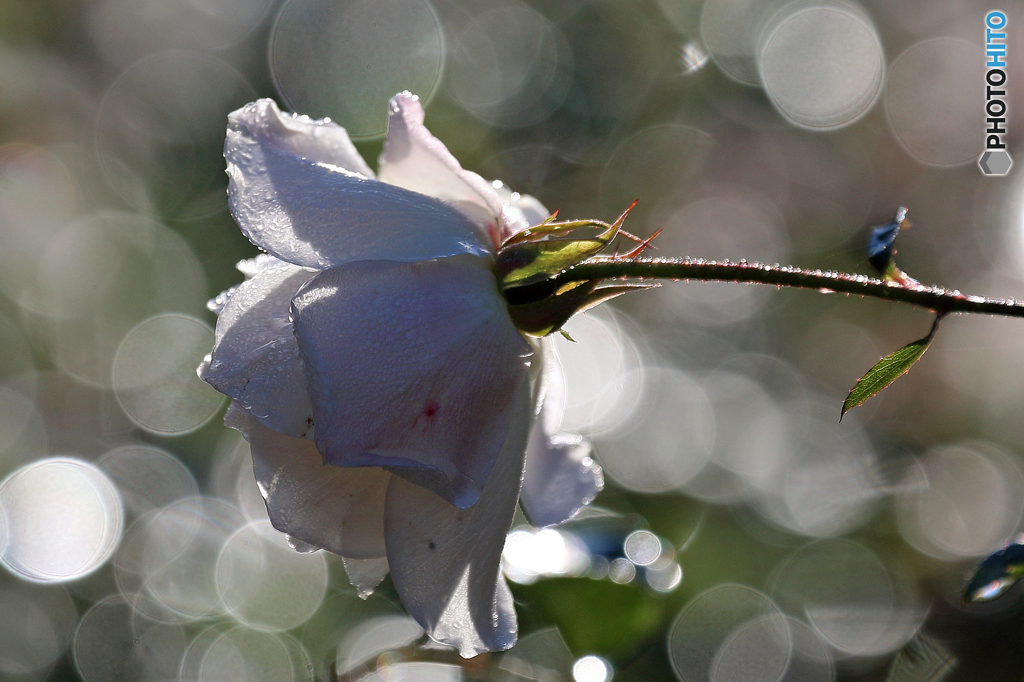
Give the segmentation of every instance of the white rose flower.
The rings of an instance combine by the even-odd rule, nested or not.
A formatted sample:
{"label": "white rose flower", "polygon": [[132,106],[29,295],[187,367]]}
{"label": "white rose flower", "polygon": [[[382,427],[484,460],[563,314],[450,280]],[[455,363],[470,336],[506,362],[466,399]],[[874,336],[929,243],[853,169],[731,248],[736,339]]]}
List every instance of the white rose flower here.
{"label": "white rose flower", "polygon": [[224,423],[241,431],[251,447],[255,474],[273,525],[301,548],[322,548],[343,556],[352,583],[366,596],[389,571],[406,609],[436,641],[457,647],[464,657],[511,647],[518,631],[511,595],[500,570],[500,557],[517,500],[535,525],[563,522],[595,497],[602,475],[580,439],[548,436],[539,413],[542,392],[541,343],[529,342],[513,323],[493,272],[496,248],[505,239],[548,215],[537,200],[504,192],[465,169],[423,125],[423,111],[417,97],[404,92],[391,100],[388,132],[377,179],[338,124],[282,113],[272,100],[255,101],[230,115],[225,147],[231,212],[244,234],[268,254],[238,264],[248,280],[210,302],[218,317],[214,349],[199,368],[200,376],[232,400]]}

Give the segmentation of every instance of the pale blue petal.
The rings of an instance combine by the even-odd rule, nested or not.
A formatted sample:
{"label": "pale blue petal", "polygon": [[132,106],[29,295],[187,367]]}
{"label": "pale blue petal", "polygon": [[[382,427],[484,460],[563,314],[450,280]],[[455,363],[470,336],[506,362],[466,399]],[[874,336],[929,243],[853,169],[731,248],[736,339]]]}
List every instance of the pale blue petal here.
{"label": "pale blue petal", "polygon": [[[339,164],[334,148],[322,138],[294,131],[296,118],[279,112],[273,102],[262,99],[230,114],[225,149],[229,186],[229,207],[242,232],[257,246],[287,262],[320,270],[355,260],[376,259],[414,261],[463,254],[491,257],[494,248],[488,236],[461,212],[439,200],[371,179],[365,166],[353,170],[350,158]],[[321,131],[330,126],[307,120],[299,127]]]}
{"label": "pale blue petal", "polygon": [[391,475],[378,468],[349,469],[326,464],[311,440],[289,437],[264,427],[233,403],[224,419],[226,424],[241,431],[250,445],[256,481],[265,500],[269,517],[275,528],[295,539],[349,558],[370,560],[384,556],[383,519],[385,494]]}
{"label": "pale blue petal", "polygon": [[359,559],[343,558],[343,564],[350,582],[356,590],[361,599],[367,599],[390,571],[386,556],[377,558],[365,559]]}
{"label": "pale blue petal", "polygon": [[235,289],[225,303],[217,321],[214,350],[200,368],[200,377],[231,398],[265,426],[290,436],[305,437],[312,427],[312,413],[299,354],[290,319],[290,302],[297,290],[314,275],[314,271],[279,262],[279,266],[261,269]]}
{"label": "pale blue petal", "polygon": [[602,468],[591,458],[592,447],[589,441],[577,435],[561,434],[549,436],[544,432],[542,419],[538,419],[533,428],[527,453],[526,467],[520,503],[523,511],[532,525],[542,527],[560,524],[576,515],[582,508],[594,500],[604,484]]}
{"label": "pale blue petal", "polygon": [[380,179],[385,182],[440,199],[457,207],[469,216],[491,236],[496,246],[499,242],[502,202],[494,188],[479,175],[463,168],[442,142],[432,135],[423,124],[424,112],[418,97],[405,91],[393,97],[390,103],[388,129],[383,152],[379,158]]}
{"label": "pale blue petal", "polygon": [[463,509],[474,504],[509,431],[509,408],[519,387],[527,382],[530,347],[514,327],[493,275],[480,259],[465,257],[416,263],[362,261],[330,269],[310,280],[293,300],[292,314],[312,405],[316,444],[328,461],[343,466],[382,466],[427,488]]}
{"label": "pale blue petal", "polygon": [[516,641],[517,625],[512,598],[499,566],[506,536],[510,528],[522,478],[524,452],[532,418],[532,405],[528,383],[524,381],[518,389],[515,400],[509,408],[511,427],[491,475],[476,504],[470,509],[460,510],[424,489],[398,477],[393,478],[387,492],[385,515],[385,535],[388,559],[395,588],[410,614],[436,641],[456,647],[464,657],[510,648]]}

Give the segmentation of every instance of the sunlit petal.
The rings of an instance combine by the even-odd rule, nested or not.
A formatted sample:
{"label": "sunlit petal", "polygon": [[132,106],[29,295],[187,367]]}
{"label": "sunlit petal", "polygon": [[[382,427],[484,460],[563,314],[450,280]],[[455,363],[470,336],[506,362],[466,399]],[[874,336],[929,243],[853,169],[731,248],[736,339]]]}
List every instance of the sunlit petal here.
{"label": "sunlit petal", "polygon": [[474,504],[508,433],[510,406],[518,388],[527,381],[529,346],[510,321],[492,273],[472,258],[411,263],[357,262],[329,270],[312,279],[293,300],[293,317],[313,408],[316,444],[327,460],[342,466],[383,466],[428,488],[458,507]]}
{"label": "sunlit petal", "polygon": [[374,174],[352,143],[345,129],[328,119],[315,120],[305,116],[281,112],[274,100],[260,99],[229,115],[229,131],[233,129],[243,130],[254,138],[259,144],[272,146],[298,157],[302,157],[314,162],[324,163],[372,178]]}
{"label": "sunlit petal", "polygon": [[370,559],[382,557],[385,552],[383,533],[384,495],[391,475],[378,468],[345,468],[326,464],[311,440],[286,436],[261,425],[233,403],[225,419],[226,424],[241,431],[250,445],[257,484],[266,502],[270,519],[275,528],[299,540],[353,559]]}
{"label": "sunlit petal", "polygon": [[[300,119],[279,112],[273,102],[262,99],[230,114],[225,149],[229,179],[229,207],[242,232],[254,243],[281,260],[318,270],[354,260],[375,259],[413,261],[468,253],[488,257],[495,249],[486,235],[465,214],[436,199],[371,179],[363,163],[362,170],[347,167],[358,165],[316,136],[298,135],[292,128]],[[306,120],[299,126],[319,130],[335,130],[328,125]]]}
{"label": "sunlit petal", "polygon": [[432,135],[423,124],[424,112],[418,97],[407,92],[397,95],[391,100],[387,136],[379,163],[381,181],[444,200],[458,207],[482,226],[487,227],[497,246],[498,222],[502,212],[502,200],[491,185],[477,174],[463,169],[459,163],[442,142]]}
{"label": "sunlit petal", "polygon": [[559,524],[571,518],[584,506],[592,501],[603,487],[603,470],[591,457],[592,446],[589,441],[577,435],[551,432],[556,431],[565,405],[564,377],[549,337],[531,340],[535,350],[535,359],[531,366],[531,379],[537,416],[529,439],[521,501],[521,507],[532,525],[539,527]]}
{"label": "sunlit petal", "polygon": [[217,321],[215,343],[210,359],[200,367],[200,376],[219,391],[227,395],[267,427],[291,436],[304,437],[312,426],[311,410],[301,363],[290,319],[290,301],[300,286],[314,275],[313,271],[286,264],[278,267],[261,270],[235,290],[227,301]]}
{"label": "sunlit petal", "polygon": [[513,234],[532,226],[538,225],[548,218],[552,214],[536,198],[530,195],[512,191],[512,189],[497,180],[492,184],[501,201],[504,226],[502,240],[506,239]]}
{"label": "sunlit petal", "polygon": [[459,510],[425,489],[395,476],[388,488],[385,515],[385,537],[394,586],[409,612],[435,640],[458,648],[462,656],[469,657],[485,651],[503,650],[512,646],[516,638],[516,620],[510,592],[499,570],[500,558],[519,492],[526,442],[532,417],[528,386],[523,382],[510,409],[511,424],[506,441],[477,503],[471,509]]}
{"label": "sunlit petal", "polygon": [[351,583],[356,589],[359,596],[364,599],[368,598],[388,573],[390,569],[386,557],[366,559],[353,559],[345,557],[342,561]]}
{"label": "sunlit petal", "polygon": [[538,419],[532,430],[526,460],[526,467],[521,498],[521,506],[531,524],[541,527],[559,524],[571,518],[594,499],[603,487],[603,473],[600,466],[591,458],[592,447],[589,441],[577,435],[561,434],[549,436],[544,432],[542,420]]}
{"label": "sunlit petal", "polygon": [[263,270],[269,269],[286,265],[286,263],[275,257],[265,253],[261,253],[254,257],[249,259],[243,259],[236,264],[236,268],[248,279],[250,279]]}

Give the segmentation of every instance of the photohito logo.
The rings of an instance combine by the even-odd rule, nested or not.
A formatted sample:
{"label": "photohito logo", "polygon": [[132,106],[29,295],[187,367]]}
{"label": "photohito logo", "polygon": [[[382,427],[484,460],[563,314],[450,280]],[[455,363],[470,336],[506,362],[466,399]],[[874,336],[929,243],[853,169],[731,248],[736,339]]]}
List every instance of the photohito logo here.
{"label": "photohito logo", "polygon": [[1004,138],[1007,132],[1006,77],[1006,30],[1007,18],[1002,11],[990,11],[985,17],[986,55],[988,57],[986,77],[986,103],[985,108],[987,125],[984,152],[979,159],[978,164],[985,175],[1006,175],[1012,165],[1012,160],[1006,149]]}

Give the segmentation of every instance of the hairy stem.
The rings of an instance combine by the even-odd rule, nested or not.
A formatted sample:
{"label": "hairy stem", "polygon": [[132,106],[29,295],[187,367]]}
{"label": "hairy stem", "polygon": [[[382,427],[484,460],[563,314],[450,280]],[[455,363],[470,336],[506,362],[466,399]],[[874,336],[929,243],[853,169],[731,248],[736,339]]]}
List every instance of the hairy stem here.
{"label": "hairy stem", "polygon": [[1016,317],[1024,317],[1024,303],[1009,299],[995,299],[968,295],[934,286],[902,284],[855,274],[806,270],[790,266],[766,265],[756,263],[684,259],[595,257],[581,263],[554,278],[556,283],[598,279],[663,279],[755,283],[853,294],[916,305],[940,313],[975,313]]}

